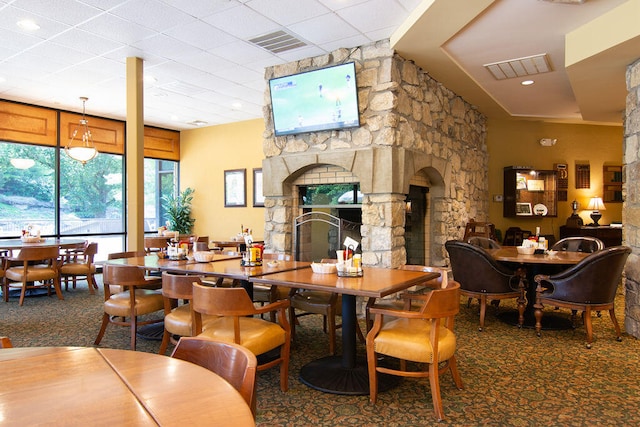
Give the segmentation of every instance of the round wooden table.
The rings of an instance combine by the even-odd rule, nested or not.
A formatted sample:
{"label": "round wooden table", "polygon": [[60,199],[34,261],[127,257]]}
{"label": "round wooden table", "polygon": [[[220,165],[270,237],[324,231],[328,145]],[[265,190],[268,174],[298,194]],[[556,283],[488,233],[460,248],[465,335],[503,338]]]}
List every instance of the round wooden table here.
{"label": "round wooden table", "polygon": [[122,350],[85,347],[26,347],[0,350],[0,371],[2,375],[2,385],[0,392],[1,424],[6,425],[85,425],[222,426],[256,426],[250,408],[238,392],[226,381],[211,371],[189,362],[149,353]]}

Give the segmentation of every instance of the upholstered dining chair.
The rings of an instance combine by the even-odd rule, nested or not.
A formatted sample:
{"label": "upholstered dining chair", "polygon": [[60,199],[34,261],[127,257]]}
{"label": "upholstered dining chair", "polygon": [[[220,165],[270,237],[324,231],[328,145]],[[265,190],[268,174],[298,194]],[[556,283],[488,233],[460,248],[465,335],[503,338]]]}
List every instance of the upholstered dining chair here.
{"label": "upholstered dining chair", "polygon": [[96,267],[94,263],[94,258],[97,253],[99,243],[94,242],[87,243],[81,248],[72,252],[67,253],[63,258],[60,268],[61,277],[65,279],[65,290],[68,290],[70,280],[75,290],[78,278],[85,278],[87,282],[88,288],[91,294],[96,294],[94,289],[98,289],[95,278]]}
{"label": "upholstered dining chair", "polygon": [[560,251],[579,252],[592,253],[604,249],[604,244],[600,239],[590,236],[576,236],[572,237],[566,237],[556,242],[550,249],[553,250]]}
{"label": "upholstered dining chair", "polygon": [[[143,257],[148,254],[143,250],[140,251],[129,251],[110,253],[107,256],[108,260],[128,258],[139,257]],[[125,290],[122,286],[110,284],[110,290],[111,294],[114,294],[125,291]]]}
{"label": "upholstered dining chair", "polygon": [[[189,337],[193,336],[193,313],[191,303],[193,295],[193,283],[201,284],[202,276],[174,274],[167,272],[162,272],[162,293],[164,304],[164,329],[163,336],[159,351],[159,354],[164,355],[168,346],[169,342],[177,343],[172,336]],[[209,316],[204,316],[203,321],[205,325],[209,320]]]}
{"label": "upholstered dining chair", "polygon": [[[369,311],[376,317],[374,323],[366,338],[366,346],[369,375],[370,401],[376,404],[378,388],[378,373],[395,375],[414,378],[418,377],[429,378],[434,411],[438,420],[444,419],[444,414],[440,390],[440,373],[450,371],[457,389],[464,388],[458,369],[455,355],[456,349],[456,338],[454,332],[454,317],[459,312],[460,302],[460,284],[454,281],[449,281],[446,288],[435,289],[428,293],[412,295],[412,299],[423,303],[418,310],[394,310],[372,306]],[[400,369],[389,368],[378,364],[380,355],[400,359]],[[425,364],[429,367],[427,371],[407,370],[406,360]]]}
{"label": "upholstered dining chair", "polygon": [[[314,314],[319,314],[323,316],[323,331],[329,336],[329,353],[334,356],[336,347],[336,330],[342,326],[336,323],[336,317],[341,316],[342,310],[342,299],[340,294],[323,291],[300,289],[290,289],[289,299],[291,303],[289,310],[289,314],[292,334],[292,339],[295,340],[296,329],[296,325],[298,317]],[[337,263],[337,259],[322,259],[320,263]],[[357,330],[362,338],[362,333],[358,326]],[[296,314],[296,309],[301,311]]]}
{"label": "upholstered dining chair", "polygon": [[150,236],[148,237],[144,237],[144,247],[147,254],[158,252],[167,248],[168,237],[154,237]]}
{"label": "upholstered dining chair", "polygon": [[[412,299],[412,295],[418,293],[423,293],[428,290],[447,287],[448,281],[448,272],[446,268],[440,267],[417,265],[404,265],[399,268],[407,271],[431,272],[436,272],[441,275],[437,278],[426,281],[419,284],[409,291],[402,292],[395,298],[386,298],[382,299],[368,298],[366,306],[366,312],[367,332],[371,329],[374,320],[369,311],[370,307],[374,305],[379,308],[383,308],[400,310],[404,309],[407,310],[411,308]],[[417,304],[421,304],[421,301],[413,300],[414,309]]]}
{"label": "upholstered dining chair", "polygon": [[480,322],[479,331],[484,330],[487,301],[498,301],[503,299],[518,298],[519,324],[522,325],[524,319],[525,301],[524,295],[525,289],[520,287],[520,281],[524,280],[519,271],[514,271],[499,263],[483,249],[469,243],[453,240],[445,242],[445,247],[449,254],[452,271],[453,279],[460,283],[461,293],[469,298],[478,298],[480,307]]}
{"label": "upholstered dining chair", "polygon": [[[287,299],[289,296],[289,289],[287,288],[261,284],[253,284],[253,301],[262,305],[283,299]],[[276,260],[277,261],[290,261],[293,259],[291,254],[279,253],[263,253],[262,257],[263,263]],[[275,323],[275,312],[270,312],[270,320]]]}
{"label": "upholstered dining chair", "polygon": [[484,249],[498,249],[502,246],[496,241],[492,239],[484,237],[478,236],[472,236],[465,240],[469,243]]}
{"label": "upholstered dining chair", "polygon": [[[289,364],[291,331],[286,314],[289,304],[289,300],[282,300],[260,307],[255,306],[244,288],[231,288],[209,287],[193,283],[193,295],[192,306],[194,313],[194,335],[220,341],[238,344],[250,350],[259,359],[258,371],[280,365],[280,387],[282,391],[288,391],[288,368]],[[278,324],[254,316],[273,311],[278,311]],[[219,316],[220,318],[207,323],[207,327],[203,331],[203,315]],[[272,354],[277,350],[278,354]]]}
{"label": "upholstered dining chair", "polygon": [[[10,287],[20,287],[21,291],[19,305],[23,305],[26,292],[27,289],[42,288],[46,288],[49,296],[52,285],[59,300],[64,300],[61,289],[60,282],[59,266],[60,262],[59,257],[59,250],[58,246],[52,246],[50,247],[23,247],[17,255],[6,258],[5,263],[3,290],[5,301],[8,301]],[[20,282],[20,285],[11,285],[16,282]],[[36,282],[42,282],[37,285]]]}
{"label": "upholstered dining chair", "polygon": [[593,310],[608,310],[617,336],[617,340],[621,342],[621,331],[615,315],[614,306],[615,297],[625,263],[631,252],[631,248],[624,246],[615,246],[594,252],[575,265],[563,271],[553,275],[537,275],[534,279],[537,285],[536,292],[536,302],[534,306],[534,314],[536,319],[535,330],[540,337],[544,306],[545,302],[555,307],[571,309],[574,326],[577,311],[581,309],[586,332],[587,343],[586,347],[591,348],[593,337],[591,314]]}
{"label": "upholstered dining chair", "polygon": [[[164,304],[161,292],[147,288],[154,286],[161,289],[162,283],[161,277],[149,277],[145,276],[144,270],[135,266],[105,264],[103,268],[104,301],[103,306],[104,313],[100,330],[94,344],[99,346],[107,327],[110,323],[120,326],[130,326],[130,342],[132,351],[136,349],[136,335],[138,326],[156,323],[163,321],[163,315],[142,321],[137,320],[139,316],[163,310]],[[112,295],[110,285],[117,285],[122,287],[126,290]]]}
{"label": "upholstered dining chair", "polygon": [[255,418],[256,410],[256,390],[257,360],[254,354],[246,348],[235,343],[216,341],[202,337],[181,337],[173,351],[171,357],[191,362],[206,368],[221,376],[235,388],[242,396],[249,406]]}

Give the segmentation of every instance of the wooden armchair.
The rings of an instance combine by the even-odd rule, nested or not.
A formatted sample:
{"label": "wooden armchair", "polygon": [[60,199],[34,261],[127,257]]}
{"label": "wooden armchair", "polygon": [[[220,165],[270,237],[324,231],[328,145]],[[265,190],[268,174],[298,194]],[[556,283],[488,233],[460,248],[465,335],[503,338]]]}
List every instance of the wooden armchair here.
{"label": "wooden armchair", "polygon": [[171,357],[191,362],[204,367],[221,376],[235,388],[242,396],[250,407],[255,419],[256,409],[256,388],[257,360],[254,354],[243,346],[227,342],[215,341],[202,337],[182,337],[178,342]]}
{"label": "wooden armchair", "polygon": [[[438,420],[444,419],[439,379],[441,373],[450,371],[457,389],[464,389],[457,367],[455,355],[456,347],[456,338],[453,331],[454,317],[459,311],[460,301],[460,284],[450,280],[446,288],[435,289],[425,294],[411,295],[412,299],[423,302],[419,310],[393,310],[371,306],[370,313],[376,316],[373,326],[367,335],[366,343],[370,391],[370,401],[376,404],[378,388],[378,373],[417,378],[429,378],[432,398],[435,414]],[[394,369],[378,365],[379,355],[400,359],[400,369]],[[428,367],[427,371],[408,371],[406,361],[425,363]]]}
{"label": "wooden armchair", "polygon": [[535,326],[537,335],[541,336],[541,326],[544,304],[548,303],[555,307],[567,308],[572,310],[572,319],[575,325],[576,312],[581,309],[587,337],[586,348],[591,348],[593,337],[591,314],[593,310],[608,310],[617,335],[617,340],[621,342],[621,331],[615,315],[614,306],[615,297],[625,263],[631,252],[630,248],[623,246],[614,246],[592,253],[577,264],[559,273],[552,275],[537,275],[534,280],[537,284],[534,311],[536,322]]}
{"label": "wooden armchair", "polygon": [[65,290],[68,290],[69,280],[71,280],[73,289],[76,289],[76,283],[78,278],[85,278],[87,282],[88,288],[91,294],[95,294],[95,291],[98,287],[95,281],[95,276],[96,268],[94,262],[94,258],[97,253],[98,247],[98,243],[86,243],[82,248],[68,253],[64,255],[60,269],[60,273],[65,281]]}
{"label": "wooden armchair", "polygon": [[[280,364],[280,385],[282,391],[288,391],[288,371],[290,352],[291,329],[287,320],[286,310],[289,306],[289,300],[282,300],[260,307],[255,307],[244,288],[231,288],[209,287],[193,283],[193,296],[192,305],[195,316],[194,321],[194,333],[198,336],[220,341],[242,345],[259,358],[258,371],[263,370]],[[254,316],[277,310],[278,324]],[[203,331],[203,315],[220,316],[220,318],[207,323],[207,329]],[[278,356],[272,355],[274,350],[278,350]]]}
{"label": "wooden armchair", "polygon": [[[152,313],[162,310],[164,306],[162,294],[156,290],[147,289],[151,286],[161,287],[162,283],[159,277],[150,278],[145,275],[143,269],[133,266],[105,264],[103,270],[104,298],[103,308],[104,312],[101,327],[94,344],[99,346],[107,327],[111,323],[120,326],[130,326],[131,351],[136,349],[136,335],[138,326],[161,322],[163,317],[157,317],[138,322],[138,316]],[[110,285],[118,285],[127,290],[112,295]]]}
{"label": "wooden armchair", "polygon": [[[162,292],[164,304],[164,329],[163,336],[159,351],[159,354],[164,355],[168,346],[169,342],[176,343],[172,336],[189,337],[194,336],[193,329],[193,313],[191,303],[193,295],[193,283],[201,283],[202,276],[173,274],[166,272],[162,272]],[[205,318],[203,322],[206,324],[210,319]]]}
{"label": "wooden armchair", "polygon": [[[12,287],[20,287],[21,291],[19,305],[23,305],[26,292],[27,289],[42,288],[46,288],[49,296],[52,284],[57,296],[59,300],[64,300],[61,289],[60,282],[59,266],[60,262],[59,257],[59,249],[56,245],[51,247],[23,247],[16,256],[8,257],[4,265],[4,273],[3,292],[6,303],[9,297],[9,289]],[[20,282],[20,285],[12,285],[13,282]],[[36,284],[36,282],[41,282],[41,284]]]}

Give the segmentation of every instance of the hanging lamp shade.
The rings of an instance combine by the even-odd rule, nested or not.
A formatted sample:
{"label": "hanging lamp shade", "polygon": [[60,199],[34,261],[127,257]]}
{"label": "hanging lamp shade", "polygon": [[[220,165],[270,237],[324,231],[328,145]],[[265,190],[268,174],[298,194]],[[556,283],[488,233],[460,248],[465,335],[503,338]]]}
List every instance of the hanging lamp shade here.
{"label": "hanging lamp shade", "polygon": [[65,148],[65,151],[70,158],[80,162],[84,165],[87,161],[91,160],[97,156],[98,152],[94,144],[90,130],[88,126],[88,122],[85,117],[85,104],[88,99],[87,97],[80,97],[83,103],[82,118],[79,125],[74,131],[70,140]]}

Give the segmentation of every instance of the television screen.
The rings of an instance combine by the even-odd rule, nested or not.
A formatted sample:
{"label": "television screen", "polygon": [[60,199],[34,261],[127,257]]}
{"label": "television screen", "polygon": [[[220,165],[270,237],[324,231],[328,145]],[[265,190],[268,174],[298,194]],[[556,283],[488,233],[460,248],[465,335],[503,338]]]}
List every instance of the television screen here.
{"label": "television screen", "polygon": [[269,80],[275,135],[279,136],[309,132],[349,128],[359,126],[359,118],[357,89],[355,73],[355,64],[352,62],[283,77],[276,78]]}

